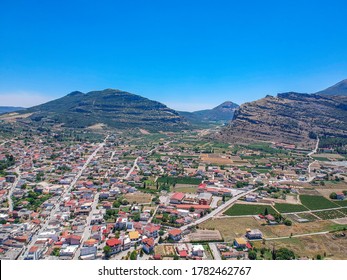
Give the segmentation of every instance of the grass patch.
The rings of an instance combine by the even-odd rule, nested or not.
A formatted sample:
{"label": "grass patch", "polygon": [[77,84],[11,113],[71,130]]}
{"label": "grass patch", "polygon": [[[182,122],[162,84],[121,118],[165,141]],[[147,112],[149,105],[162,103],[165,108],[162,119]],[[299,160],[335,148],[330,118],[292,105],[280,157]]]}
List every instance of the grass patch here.
{"label": "grass patch", "polygon": [[157,182],[160,183],[166,183],[171,185],[176,184],[182,184],[199,185],[202,181],[202,179],[195,178],[189,177],[173,177],[167,176],[169,177],[162,177],[158,178]]}
{"label": "grass patch", "polygon": [[342,200],[344,201],[339,200],[341,201],[334,201],[334,203],[338,204],[338,205],[343,207],[346,206],[347,206],[347,200]]}
{"label": "grass patch", "polygon": [[267,206],[268,205],[259,205],[241,204],[234,204],[233,206],[224,212],[225,215],[232,216],[252,215],[264,214],[266,207],[267,209],[269,214],[273,214],[277,212],[272,208],[272,206],[271,205]]}
{"label": "grass patch", "polygon": [[304,206],[300,204],[292,204],[280,203],[276,203],[275,205],[275,209],[277,209],[280,213],[284,213],[299,212],[308,211],[309,209]]}
{"label": "grass patch", "polygon": [[339,207],[340,206],[327,199],[322,196],[310,195],[300,195],[300,200],[303,205],[312,210],[326,209]]}

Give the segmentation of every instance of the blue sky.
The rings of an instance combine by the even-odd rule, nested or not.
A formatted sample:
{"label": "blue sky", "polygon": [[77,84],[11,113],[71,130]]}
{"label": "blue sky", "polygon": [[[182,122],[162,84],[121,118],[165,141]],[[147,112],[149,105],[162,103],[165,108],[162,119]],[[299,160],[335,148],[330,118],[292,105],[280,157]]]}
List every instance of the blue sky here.
{"label": "blue sky", "polygon": [[73,90],[88,91],[107,88],[117,88],[160,101],[175,109],[192,110],[211,108],[228,99],[239,104],[261,98],[268,94],[288,91],[313,92],[323,89],[347,77],[347,1],[219,1],[179,1],[150,0],[136,1],[34,1],[1,0],[0,8],[0,105],[15,105],[30,106],[65,95]]}

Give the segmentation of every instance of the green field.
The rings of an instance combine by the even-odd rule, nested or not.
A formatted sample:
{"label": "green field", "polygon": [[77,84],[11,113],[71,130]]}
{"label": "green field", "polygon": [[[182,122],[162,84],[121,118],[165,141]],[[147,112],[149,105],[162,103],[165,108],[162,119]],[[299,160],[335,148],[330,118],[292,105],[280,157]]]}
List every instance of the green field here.
{"label": "green field", "polygon": [[326,210],[328,211],[323,211],[315,212],[315,215],[319,217],[324,220],[340,218],[344,218],[345,216],[346,215],[337,210]]}
{"label": "green field", "polygon": [[304,206],[300,204],[293,204],[281,203],[277,203],[276,202],[275,207],[280,213],[284,213],[299,212],[308,211],[309,209]]}
{"label": "green field", "polygon": [[313,210],[326,209],[340,207],[337,204],[327,199],[322,196],[308,195],[300,195],[300,199],[302,204],[311,210]]}
{"label": "green field", "polygon": [[347,206],[347,200],[342,200],[344,201],[339,200],[341,201],[335,201],[333,202],[343,207],[346,206]]}
{"label": "green field", "polygon": [[339,211],[346,215],[347,215],[347,208],[342,208],[337,211]]}
{"label": "green field", "polygon": [[159,183],[166,183],[171,185],[176,184],[182,184],[199,185],[202,181],[202,179],[195,178],[189,177],[161,177],[156,181]]}
{"label": "green field", "polygon": [[224,212],[225,215],[232,216],[252,215],[264,214],[266,208],[268,209],[268,213],[271,214],[277,213],[276,212],[272,207],[271,205],[265,205],[247,204],[234,204],[233,206]]}

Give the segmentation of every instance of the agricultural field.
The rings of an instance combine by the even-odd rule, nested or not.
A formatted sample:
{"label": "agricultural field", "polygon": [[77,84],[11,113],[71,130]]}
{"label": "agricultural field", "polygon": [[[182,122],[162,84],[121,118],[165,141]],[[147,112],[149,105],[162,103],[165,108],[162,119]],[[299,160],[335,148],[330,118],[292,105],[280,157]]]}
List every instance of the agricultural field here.
{"label": "agricultural field", "polygon": [[339,206],[344,207],[346,206],[347,208],[347,200],[342,200],[344,201],[339,200],[341,201],[335,201],[333,202],[339,205]]}
{"label": "agricultural field", "polygon": [[299,212],[308,211],[309,209],[304,206],[300,204],[294,204],[280,203],[276,203],[274,207],[281,213],[286,213]]}
{"label": "agricultural field", "polygon": [[346,215],[347,217],[347,208],[340,208],[342,209],[338,209],[338,211]]}
{"label": "agricultural field", "polygon": [[151,203],[152,197],[152,195],[146,193],[138,192],[136,193],[129,193],[124,195],[124,197],[130,204],[134,202],[134,203],[141,204],[146,204]]}
{"label": "agricultural field", "polygon": [[224,155],[223,156],[216,154],[202,154],[201,157],[201,161],[207,163],[221,165],[225,165],[232,164],[233,162],[232,160],[228,158]]}
{"label": "agricultural field", "polygon": [[155,254],[160,254],[162,256],[175,256],[177,255],[175,249],[173,245],[162,245],[160,244],[155,247]]}
{"label": "agricultural field", "polygon": [[157,182],[160,183],[165,183],[171,185],[178,184],[182,184],[199,185],[202,181],[202,179],[195,178],[189,177],[173,177],[167,176],[169,177],[162,177],[158,178]]}
{"label": "agricultural field", "polygon": [[311,210],[313,210],[326,209],[339,207],[340,206],[322,196],[310,195],[300,195],[300,199],[302,204]]}
{"label": "agricultural field", "polygon": [[324,220],[327,220],[341,218],[345,217],[345,215],[341,212],[338,210],[328,210],[326,211],[318,211],[314,213],[317,216]]}
{"label": "agricultural field", "polygon": [[196,193],[197,189],[197,185],[185,184],[176,184],[174,188],[171,190],[174,192],[191,193]]}
{"label": "agricultural field", "polygon": [[257,204],[259,205],[253,204],[234,204],[233,206],[224,212],[225,215],[232,216],[252,215],[256,215],[263,214],[265,213],[265,209],[267,209],[269,214],[273,214],[277,212],[271,207],[273,206],[269,205],[263,205]]}
{"label": "agricultural field", "polygon": [[218,241],[222,241],[223,239],[219,231],[217,230],[196,230],[195,232],[191,233],[187,236],[190,242],[191,241]]}
{"label": "agricultural field", "polygon": [[298,217],[303,219],[307,219],[309,221],[314,221],[318,220],[318,218],[310,213],[301,213],[296,215],[298,216]]}
{"label": "agricultural field", "polygon": [[268,227],[263,227],[262,224],[263,222],[252,217],[247,217],[237,218],[229,217],[231,218],[210,219],[206,221],[199,225],[199,229],[218,230],[221,234],[225,242],[229,242],[233,241],[235,237],[243,236],[246,232],[246,228],[256,229],[260,229],[266,237],[275,237],[271,232]]}

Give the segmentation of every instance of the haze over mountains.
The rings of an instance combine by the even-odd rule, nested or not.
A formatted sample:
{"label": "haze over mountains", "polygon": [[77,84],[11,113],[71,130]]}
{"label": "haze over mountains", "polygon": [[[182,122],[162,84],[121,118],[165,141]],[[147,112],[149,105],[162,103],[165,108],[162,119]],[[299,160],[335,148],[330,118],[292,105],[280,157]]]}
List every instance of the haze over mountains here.
{"label": "haze over mountains", "polygon": [[189,121],[193,124],[199,125],[200,124],[212,122],[222,122],[224,123],[229,121],[233,118],[235,110],[240,106],[230,101],[227,101],[212,109],[201,110],[193,112],[179,112],[179,114],[183,116]]}
{"label": "haze over mountains", "polygon": [[0,106],[0,114],[4,113],[8,113],[17,111],[25,109],[26,108],[21,107],[5,106]]}

